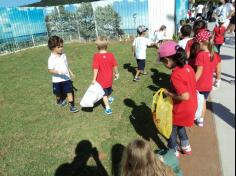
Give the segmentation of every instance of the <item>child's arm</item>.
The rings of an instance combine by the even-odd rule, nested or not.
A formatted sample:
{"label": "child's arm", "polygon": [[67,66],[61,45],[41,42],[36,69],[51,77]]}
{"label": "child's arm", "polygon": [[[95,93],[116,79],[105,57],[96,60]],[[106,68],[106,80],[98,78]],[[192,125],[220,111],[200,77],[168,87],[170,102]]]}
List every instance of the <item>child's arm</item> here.
{"label": "child's arm", "polygon": [[93,69],[93,77],[92,84],[95,84],[98,72],[98,69]]}
{"label": "child's arm", "polygon": [[135,56],[135,48],[136,47],[132,46],[132,54],[134,58]]}
{"label": "child's arm", "polygon": [[217,64],[216,71],[215,70],[216,76],[216,80],[220,80],[221,78],[221,62]]}
{"label": "child's arm", "polygon": [[67,72],[54,70],[52,69],[48,69],[48,72],[51,74],[56,74],[65,75],[66,73]]}
{"label": "child's arm", "polygon": [[167,96],[169,96],[173,99],[179,101],[185,101],[189,100],[190,97],[188,92],[183,93],[180,95],[178,95],[167,90],[165,90],[164,94]]}
{"label": "child's arm", "polygon": [[70,77],[75,77],[75,76],[72,71],[68,68],[69,74],[72,76]]}
{"label": "child's arm", "polygon": [[116,81],[119,77],[118,67],[116,65],[114,68],[115,79]]}
{"label": "child's arm", "polygon": [[202,74],[203,70],[203,66],[197,66],[196,74],[195,75],[196,80],[197,82],[200,78]]}

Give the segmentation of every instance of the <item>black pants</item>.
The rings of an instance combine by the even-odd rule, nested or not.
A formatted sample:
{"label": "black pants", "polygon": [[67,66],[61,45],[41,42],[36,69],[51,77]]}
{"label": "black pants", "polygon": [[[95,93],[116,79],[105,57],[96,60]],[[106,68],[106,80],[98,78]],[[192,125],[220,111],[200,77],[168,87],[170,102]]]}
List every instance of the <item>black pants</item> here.
{"label": "black pants", "polygon": [[220,54],[220,51],[222,44],[215,44],[216,47],[218,51],[218,54]]}

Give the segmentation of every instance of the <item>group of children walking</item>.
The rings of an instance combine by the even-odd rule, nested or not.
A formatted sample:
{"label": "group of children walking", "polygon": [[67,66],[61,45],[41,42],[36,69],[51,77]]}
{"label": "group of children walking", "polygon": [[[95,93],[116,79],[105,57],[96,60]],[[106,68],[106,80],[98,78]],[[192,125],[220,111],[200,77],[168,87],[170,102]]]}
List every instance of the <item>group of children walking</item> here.
{"label": "group of children walking", "polygon": [[[201,117],[195,120],[196,124],[200,127],[203,127],[206,108],[206,102],[213,86],[217,87],[219,86],[221,70],[220,46],[222,43],[222,34],[225,29],[221,25],[223,21],[219,19],[219,24],[212,33],[207,28],[207,24],[204,20],[199,20],[194,23],[193,28],[189,25],[184,25],[180,30],[182,39],[178,43],[175,41],[165,41],[160,44],[158,52],[160,61],[164,64],[164,66],[172,71],[170,78],[171,89],[165,91],[165,96],[170,96],[173,100],[173,127],[171,135],[168,141],[168,148],[174,150],[176,157],[180,157],[180,152],[187,154],[192,154],[191,148],[185,127],[189,127],[193,126],[196,112],[198,105],[198,91],[204,98],[204,103]],[[65,98],[61,95],[66,94],[70,107],[70,111],[75,113],[79,111],[74,104],[73,87],[71,79],[73,74],[68,65],[66,56],[63,52],[63,40],[57,36],[51,36],[48,42],[48,46],[51,52],[48,62],[48,71],[52,74],[53,92],[56,96],[57,104],[64,107],[67,104]],[[93,75],[92,84],[98,82],[102,87],[105,93],[103,99],[106,114],[111,114],[112,110],[110,106],[114,99],[111,95],[113,79],[119,79],[118,65],[113,53],[107,51],[108,42],[106,38],[100,37],[96,42],[98,52],[94,54],[92,67],[93,69]],[[156,43],[146,38],[146,33],[149,29],[142,25],[137,28],[138,37],[136,37],[132,45],[133,56],[137,59],[137,71],[133,80],[135,82],[140,81],[140,74],[147,75],[145,68],[146,52],[147,47],[156,47]],[[131,175],[128,171],[132,164],[131,160],[124,162],[124,175]],[[141,141],[137,141],[129,146],[136,145],[145,149],[145,144]],[[215,83],[213,79],[214,72],[216,75]],[[217,50],[213,47],[215,42]],[[194,34],[192,38],[190,37],[192,32]],[[168,172],[166,169],[160,172]],[[179,137],[180,144],[177,142]],[[134,170],[134,173],[138,171]]]}

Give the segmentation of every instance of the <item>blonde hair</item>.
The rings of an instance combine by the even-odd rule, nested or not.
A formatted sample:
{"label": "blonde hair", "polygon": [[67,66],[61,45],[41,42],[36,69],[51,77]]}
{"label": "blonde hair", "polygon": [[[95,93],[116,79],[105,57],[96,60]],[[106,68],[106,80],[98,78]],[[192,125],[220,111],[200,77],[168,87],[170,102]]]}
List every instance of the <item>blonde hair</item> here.
{"label": "blonde hair", "polygon": [[129,143],[123,154],[121,164],[121,176],[172,176],[174,175],[172,171],[169,167],[165,166],[163,162],[157,157],[151,149],[148,143],[143,140],[137,139],[130,143]]}
{"label": "blonde hair", "polygon": [[210,54],[210,61],[213,61],[214,59],[214,53],[215,55],[214,46],[214,41],[212,36],[210,36],[209,39],[203,42],[202,43],[207,46]]}
{"label": "blonde hair", "polygon": [[104,49],[106,50],[108,46],[108,41],[106,37],[98,37],[96,41],[95,40],[95,45],[96,43],[97,47],[99,50]]}

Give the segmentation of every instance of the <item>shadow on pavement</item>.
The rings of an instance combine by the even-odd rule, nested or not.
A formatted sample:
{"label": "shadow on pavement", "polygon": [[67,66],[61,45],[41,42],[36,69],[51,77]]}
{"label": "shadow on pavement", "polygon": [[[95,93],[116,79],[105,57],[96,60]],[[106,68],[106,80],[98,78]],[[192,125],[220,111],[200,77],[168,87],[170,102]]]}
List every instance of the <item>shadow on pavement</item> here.
{"label": "shadow on pavement", "polygon": [[222,60],[230,60],[235,58],[235,57],[227,55],[221,54],[220,55]]}
{"label": "shadow on pavement", "polygon": [[225,122],[233,128],[235,129],[235,114],[234,114],[226,107],[219,103],[213,102],[207,102],[207,109],[208,109],[213,113],[217,115],[219,117]]}

